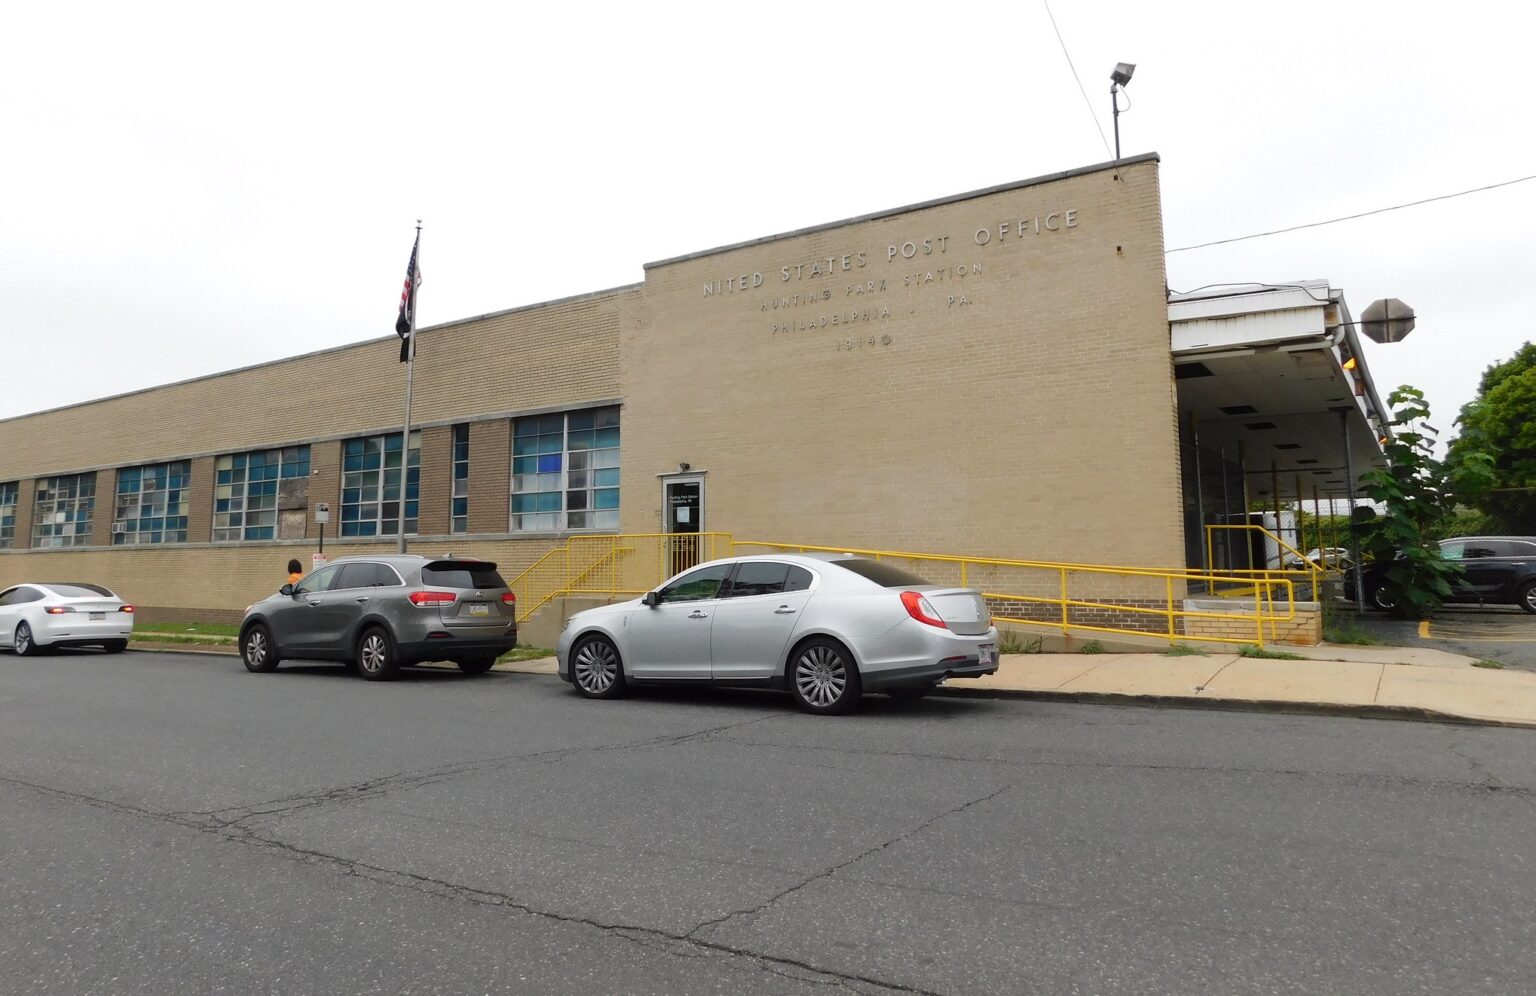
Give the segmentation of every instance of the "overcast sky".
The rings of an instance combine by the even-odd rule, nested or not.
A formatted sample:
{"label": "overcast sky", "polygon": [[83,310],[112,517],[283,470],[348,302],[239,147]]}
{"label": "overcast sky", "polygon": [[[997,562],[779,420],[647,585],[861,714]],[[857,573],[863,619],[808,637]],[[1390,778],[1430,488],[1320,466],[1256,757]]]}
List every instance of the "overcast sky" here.
{"label": "overcast sky", "polygon": [[[1138,64],[1120,127],[1125,155],[1160,152],[1165,236],[1168,249],[1371,210],[1536,173],[1530,94],[1532,7],[1516,3],[1300,2],[1276,4],[1054,0],[1051,7],[1088,97],[1086,102],[1040,0],[783,4],[134,4],[19,4],[7,10],[0,74],[4,153],[0,157],[0,418],[390,334],[416,218],[424,218],[422,326],[643,280],[644,262],[1110,159],[1109,73],[1118,60]],[[1328,278],[1358,316],[1373,299],[1398,296],[1417,309],[1418,327],[1407,341],[1367,353],[1382,396],[1401,382],[1423,387],[1445,432],[1485,369],[1531,339],[1536,181],[1337,225],[1168,256],[1168,285],[1178,291],[1221,282]]]}

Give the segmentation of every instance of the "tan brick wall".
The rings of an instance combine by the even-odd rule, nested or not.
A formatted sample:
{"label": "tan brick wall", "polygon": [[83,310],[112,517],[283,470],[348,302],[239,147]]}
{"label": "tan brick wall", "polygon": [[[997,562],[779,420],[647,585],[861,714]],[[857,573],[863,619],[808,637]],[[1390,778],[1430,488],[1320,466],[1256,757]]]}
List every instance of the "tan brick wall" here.
{"label": "tan brick wall", "polygon": [[422,440],[418,513],[418,532],[424,536],[450,533],[451,513],[452,433],[451,425],[422,429]]}
{"label": "tan brick wall", "polygon": [[[1177,415],[1171,371],[1157,166],[1146,162],[652,267],[623,330],[625,531],[655,530],[661,518],[659,473],[675,471],[680,460],[707,472],[706,518],[711,527],[749,538],[1095,563],[1177,567],[1184,558],[1178,491]],[[1047,219],[1054,212],[1057,231],[1014,237],[1019,219]],[[749,289],[732,291],[727,281],[744,276]],[[810,275],[830,260],[832,275]],[[916,258],[901,259],[908,242]]]}
{"label": "tan brick wall", "polygon": [[110,546],[112,541],[112,526],[115,513],[116,497],[116,472],[112,470],[99,470],[95,476],[95,496],[91,524],[91,546]]}
{"label": "tan brick wall", "polygon": [[[401,427],[405,368],[398,360],[398,340],[386,341],[375,341],[82,405],[0,421],[0,480],[146,463],[199,454],[233,452],[328,436],[358,435]],[[618,390],[618,325],[621,302],[637,293],[632,289],[618,289],[422,330],[414,372],[413,424],[422,425],[483,415],[615,398]]]}
{"label": "tan brick wall", "polygon": [[210,542],[212,537],[212,522],[216,473],[214,457],[204,457],[190,461],[190,484],[187,490],[188,514],[188,530],[187,537],[189,542]]}
{"label": "tan brick wall", "polygon": [[[421,542],[433,551],[448,546],[449,423],[471,421],[470,513],[472,542],[451,541],[452,550],[516,565],[533,560],[553,539],[507,539],[511,415],[622,401],[622,526],[627,532],[654,532],[661,524],[661,475],[685,461],[706,474],[707,526],[741,538],[1050,560],[1174,567],[1182,563],[1176,412],[1169,348],[1157,166],[1149,161],[951,201],[651,266],[643,284],[424,329],[416,366],[413,423],[425,426]],[[394,548],[340,541],[340,438],[398,429],[404,371],[391,338],[0,423],[0,481],[102,468],[96,520],[110,528],[112,467],[194,457],[194,540],[207,539],[213,479],[207,455],[311,441],[308,504],[330,502],[327,554]],[[156,608],[238,608],[279,582],[288,556],[309,557],[317,529],[307,514],[304,541],[0,555],[0,580],[49,575],[97,578]],[[1164,598],[1163,583],[1111,579],[1088,587],[1107,598]],[[33,493],[26,487],[19,510],[29,538]]]}
{"label": "tan brick wall", "polygon": [[469,505],[469,528],[471,534],[504,533],[509,529],[509,519],[511,423],[507,419],[470,423]]}
{"label": "tan brick wall", "polygon": [[[1255,644],[1260,642],[1259,626],[1250,611],[1245,612],[1240,604],[1221,604],[1214,607],[1208,602],[1195,602],[1185,606],[1192,611],[1230,613],[1224,618],[1188,617],[1184,619],[1184,633],[1191,638],[1217,638]],[[1314,646],[1322,642],[1322,609],[1318,603],[1300,603],[1296,606],[1293,619],[1263,623],[1263,642],[1305,646]]]}

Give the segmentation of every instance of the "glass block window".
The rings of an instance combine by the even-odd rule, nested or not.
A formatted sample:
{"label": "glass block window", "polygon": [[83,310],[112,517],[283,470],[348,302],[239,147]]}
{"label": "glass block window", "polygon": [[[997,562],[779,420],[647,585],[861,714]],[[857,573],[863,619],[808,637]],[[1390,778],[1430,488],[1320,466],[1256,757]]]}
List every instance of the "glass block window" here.
{"label": "glass block window", "polygon": [[96,474],[90,473],[59,476],[37,480],[33,532],[33,547],[65,547],[90,545],[94,505]]}
{"label": "glass block window", "polygon": [[619,408],[611,407],[517,419],[514,424],[511,511],[512,531],[619,528]]}
{"label": "glass block window", "polygon": [[452,427],[452,482],[451,533],[468,533],[469,440],[469,425],[459,424]]}
{"label": "glass block window", "polygon": [[410,534],[417,532],[420,452],[420,432],[411,433],[407,471],[403,489],[401,481],[401,434],[397,433],[347,440],[343,445],[343,465],[340,534],[344,536],[394,535],[399,534],[403,512],[405,533]]}
{"label": "glass block window", "polygon": [[19,497],[19,482],[0,483],[0,549],[8,549],[15,547],[16,515]]}
{"label": "glass block window", "polygon": [[214,541],[271,540],[276,538],[278,513],[277,506],[279,483],[284,479],[309,477],[310,471],[310,446],[304,445],[220,456],[216,462],[215,501],[213,537]]}
{"label": "glass block window", "polygon": [[112,530],[112,544],[119,545],[186,542],[188,523],[188,487],[190,483],[190,466],[188,461],[181,461],[118,470],[116,504]]}

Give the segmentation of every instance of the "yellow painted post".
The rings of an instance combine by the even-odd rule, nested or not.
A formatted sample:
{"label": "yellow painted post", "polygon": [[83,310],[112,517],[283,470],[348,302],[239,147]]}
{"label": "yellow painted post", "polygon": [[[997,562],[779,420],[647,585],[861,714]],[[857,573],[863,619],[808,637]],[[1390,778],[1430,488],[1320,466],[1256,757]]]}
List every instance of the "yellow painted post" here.
{"label": "yellow painted post", "polygon": [[[1277,542],[1276,552],[1277,558],[1282,557],[1278,542],[1282,537],[1280,498],[1278,479],[1278,469],[1277,462],[1272,460],[1271,465],[1271,482],[1274,522],[1275,528],[1273,532]],[[1265,567],[1267,572],[1270,566],[1266,556]]]}
{"label": "yellow painted post", "polygon": [[1165,576],[1166,598],[1168,610],[1167,618],[1168,622],[1168,633],[1170,645],[1176,643],[1175,619],[1173,607],[1173,578],[1170,574]]}
{"label": "yellow painted post", "polygon": [[962,560],[961,563],[961,587],[968,587],[968,572],[967,574],[968,561]]}
{"label": "yellow painted post", "polygon": [[1060,580],[1062,628],[1063,635],[1067,634],[1069,629],[1068,618],[1068,584],[1066,567],[1059,568]]}

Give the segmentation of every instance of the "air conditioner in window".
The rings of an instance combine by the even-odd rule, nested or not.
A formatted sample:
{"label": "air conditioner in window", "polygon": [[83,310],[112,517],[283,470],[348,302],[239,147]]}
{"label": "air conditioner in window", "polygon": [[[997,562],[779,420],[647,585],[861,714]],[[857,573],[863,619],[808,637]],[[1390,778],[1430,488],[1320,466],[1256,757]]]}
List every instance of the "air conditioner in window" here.
{"label": "air conditioner in window", "polygon": [[127,524],[124,522],[114,522],[112,526],[112,532],[115,534],[125,534],[127,531]]}

